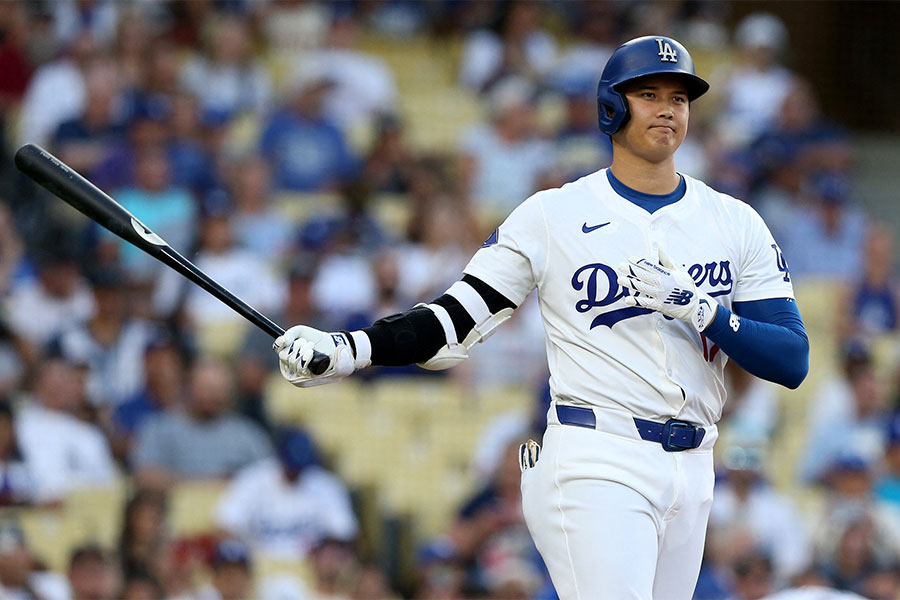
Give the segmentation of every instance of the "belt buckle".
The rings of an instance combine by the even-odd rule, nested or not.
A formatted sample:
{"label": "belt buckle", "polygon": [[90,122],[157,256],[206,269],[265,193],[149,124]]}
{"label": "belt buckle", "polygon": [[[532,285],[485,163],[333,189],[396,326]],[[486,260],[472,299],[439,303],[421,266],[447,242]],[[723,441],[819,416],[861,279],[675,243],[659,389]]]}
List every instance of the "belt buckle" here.
{"label": "belt buckle", "polygon": [[693,448],[693,445],[682,445],[672,439],[676,430],[691,430],[696,437],[697,427],[690,423],[674,419],[670,419],[663,424],[661,444],[664,450],[668,452],[678,452]]}

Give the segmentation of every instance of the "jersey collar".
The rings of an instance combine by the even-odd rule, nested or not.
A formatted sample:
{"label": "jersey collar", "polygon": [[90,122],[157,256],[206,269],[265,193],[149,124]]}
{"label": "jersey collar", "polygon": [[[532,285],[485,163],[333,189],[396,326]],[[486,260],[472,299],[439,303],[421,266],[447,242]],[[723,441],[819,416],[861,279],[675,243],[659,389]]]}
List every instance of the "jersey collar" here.
{"label": "jersey collar", "polygon": [[674,191],[668,194],[659,195],[644,193],[633,189],[627,186],[620,181],[612,174],[611,169],[606,169],[607,178],[612,188],[617,194],[641,208],[652,214],[659,209],[676,202],[685,195],[687,186],[684,177],[679,173],[680,182]]}

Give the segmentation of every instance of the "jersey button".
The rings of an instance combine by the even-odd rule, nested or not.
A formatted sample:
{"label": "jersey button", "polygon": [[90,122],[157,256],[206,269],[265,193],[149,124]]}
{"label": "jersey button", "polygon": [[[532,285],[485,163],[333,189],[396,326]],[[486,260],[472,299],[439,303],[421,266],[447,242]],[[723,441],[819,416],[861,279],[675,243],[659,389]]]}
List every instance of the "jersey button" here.
{"label": "jersey button", "polygon": [[658,228],[658,226],[654,223],[655,224],[650,224],[649,229],[652,231],[656,231]]}
{"label": "jersey button", "polygon": [[659,329],[663,329],[664,328],[664,324],[662,320],[659,320],[657,324],[657,325]]}
{"label": "jersey button", "polygon": [[673,372],[671,369],[667,369],[666,374],[670,377],[672,376]]}
{"label": "jersey button", "polygon": [[653,249],[657,249],[659,248],[659,244],[657,242],[653,242],[651,245],[651,246]]}

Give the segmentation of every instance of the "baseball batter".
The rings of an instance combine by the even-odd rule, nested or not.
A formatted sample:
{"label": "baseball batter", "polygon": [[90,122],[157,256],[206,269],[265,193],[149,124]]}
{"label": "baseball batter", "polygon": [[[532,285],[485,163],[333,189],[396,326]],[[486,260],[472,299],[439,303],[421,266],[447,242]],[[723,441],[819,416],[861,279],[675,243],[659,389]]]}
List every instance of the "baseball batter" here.
{"label": "baseball batter", "polygon": [[[599,127],[611,137],[614,150],[612,166],[558,188],[539,192],[518,206],[472,258],[459,281],[431,303],[383,319],[360,331],[327,333],[299,324],[274,342],[284,377],[300,387],[333,382],[369,364],[394,365],[417,363],[432,369],[448,368],[466,359],[469,347],[486,339],[536,287],[544,324],[552,397],[542,449],[532,441],[521,448],[523,508],[527,524],[562,599],[689,600],[699,571],[713,489],[713,446],[725,397],[722,369],[729,358],[759,377],[795,388],[808,372],[808,341],[794,300],[788,265],[764,222],[751,207],[675,170],[672,156],[686,135],[691,103],[708,90],[708,84],[695,74],[691,57],[680,43],[663,35],[636,38],[618,48],[607,63],[598,88]],[[314,377],[307,367],[315,349],[332,359],[324,374]]]}

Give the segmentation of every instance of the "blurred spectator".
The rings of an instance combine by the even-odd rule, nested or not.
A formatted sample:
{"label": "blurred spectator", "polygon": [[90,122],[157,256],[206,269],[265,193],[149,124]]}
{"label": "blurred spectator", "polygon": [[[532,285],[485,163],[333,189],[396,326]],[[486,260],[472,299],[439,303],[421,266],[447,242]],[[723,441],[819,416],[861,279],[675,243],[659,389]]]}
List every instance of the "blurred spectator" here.
{"label": "blurred spectator", "polygon": [[142,388],[113,408],[111,416],[111,439],[115,455],[123,462],[127,462],[137,432],[148,419],[164,411],[177,409],[184,393],[184,372],[183,359],[177,340],[173,334],[162,326],[151,330],[143,348],[143,361],[144,383]]}
{"label": "blurred spectator", "polygon": [[17,518],[13,515],[7,515],[0,522],[0,597],[12,600],[68,600],[72,597],[65,576],[47,570],[40,565],[37,559],[28,549],[23,532]]}
{"label": "blurred spectator", "polygon": [[[194,202],[186,189],[171,186],[171,163],[162,146],[153,146],[139,151],[135,158],[135,185],[119,191],[116,195],[117,201],[150,229],[156,233],[174,248],[184,251],[188,248],[193,234],[195,211]],[[132,281],[143,282],[154,279],[161,267],[157,260],[131,244],[115,239],[123,270],[127,272]],[[104,232],[102,239],[107,243],[114,238]]]}
{"label": "blurred spectator", "polygon": [[383,115],[377,120],[375,138],[364,165],[362,177],[366,185],[375,192],[404,194],[409,191],[411,180],[415,175],[415,170],[419,168],[416,155],[408,144],[405,127],[400,118],[392,115]]}
{"label": "blurred spectator", "polygon": [[[620,34],[621,20],[620,12],[613,3],[601,0],[597,1],[573,3],[569,11],[570,30],[575,34],[574,38],[561,54],[549,74],[553,87],[564,91],[574,89],[596,88],[604,66],[618,44],[617,38]],[[594,130],[598,129],[594,121]],[[596,97],[594,111],[596,113]]]}
{"label": "blurred spectator", "polygon": [[6,306],[8,317],[7,324],[12,331],[36,347],[43,347],[67,328],[86,320],[95,310],[93,296],[87,283],[81,276],[74,251],[61,240],[59,245],[55,250],[46,249],[38,250],[34,255],[38,276],[14,281]]}
{"label": "blurred spectator", "polygon": [[202,358],[192,365],[189,382],[189,395],[184,412],[169,410],[147,421],[140,429],[132,458],[135,475],[139,483],[153,487],[165,487],[181,479],[222,478],[229,477],[244,467],[271,454],[271,447],[263,431],[255,424],[244,418],[231,413],[229,405],[232,386],[232,376],[225,364],[210,358]]}
{"label": "blurred spectator", "polygon": [[260,141],[261,152],[272,166],[274,186],[279,190],[302,191],[318,191],[335,189],[340,183],[353,175],[357,167],[343,134],[325,115],[325,102],[329,91],[335,84],[330,74],[317,68],[308,66],[298,70],[289,83],[285,103],[264,123]]}
{"label": "blurred spectator", "polygon": [[418,242],[401,246],[398,250],[398,285],[403,296],[411,298],[414,302],[429,301],[437,297],[459,278],[459,274],[465,266],[473,249],[466,244],[468,235],[465,229],[466,225],[456,207],[458,203],[455,198],[437,196],[431,203],[424,207],[424,213],[421,217],[421,230],[414,235]]}
{"label": "blurred spectator", "polygon": [[247,111],[264,112],[271,102],[272,86],[269,75],[264,67],[253,55],[248,22],[239,16],[217,15],[204,22],[205,54],[195,54],[186,61],[181,71],[182,87],[198,98],[202,112],[233,116]]}
{"label": "blurred spectator", "polygon": [[765,553],[754,553],[740,558],[734,565],[733,574],[734,600],[760,600],[766,596],[774,590],[772,563]]}
{"label": "blurred spectator", "polygon": [[891,540],[889,536],[895,535],[897,531],[880,529],[881,524],[874,521],[870,516],[858,511],[851,511],[843,514],[835,514],[828,532],[834,539],[820,556],[819,568],[835,588],[859,593],[867,580],[871,575],[896,561],[896,540]]}
{"label": "blurred spectator", "polygon": [[303,561],[323,540],[332,539],[348,542],[355,538],[358,526],[346,487],[336,476],[319,466],[317,453],[312,440],[307,433],[298,429],[284,429],[276,435],[277,458],[268,458],[247,467],[235,476],[222,498],[217,511],[218,524],[230,535],[246,541],[253,549],[254,555],[287,561]]}
{"label": "blurred spectator", "polygon": [[376,564],[369,563],[360,565],[357,574],[351,600],[393,600],[398,597],[391,591],[384,572]]}
{"label": "blurred spectator", "polygon": [[823,383],[812,398],[807,428],[808,434],[806,449],[801,461],[801,478],[807,482],[817,482],[824,476],[829,465],[845,451],[859,454],[869,461],[878,460],[882,451],[887,428],[886,400],[883,385],[878,381],[877,374],[868,352],[863,348],[852,346],[844,350],[841,374]]}
{"label": "blurred spectator", "polygon": [[826,171],[848,172],[851,166],[852,153],[849,139],[845,131],[822,117],[817,99],[809,82],[797,78],[792,84],[780,107],[773,123],[754,140],[750,150],[763,173],[768,173],[780,165],[783,154],[796,156],[802,173]]}
{"label": "blurred spectator", "polygon": [[199,590],[196,596],[197,600],[241,600],[251,597],[253,585],[250,549],[241,542],[233,539],[226,539],[218,542],[215,547],[212,562],[212,578],[210,582]]}
{"label": "blurred spectator", "polygon": [[[197,267],[232,293],[265,314],[277,309],[283,301],[284,293],[283,287],[274,275],[274,261],[276,257],[256,254],[235,245],[229,221],[231,214],[228,207],[214,199],[207,203],[205,215],[201,227],[198,253],[193,260]],[[200,335],[214,333],[215,328],[222,328],[222,333],[226,335],[225,326],[233,327],[237,336],[215,346],[214,351],[220,355],[230,355],[248,324],[242,317],[204,289],[190,283],[174,270],[167,269],[161,274],[154,304],[163,315],[170,315],[180,299],[184,297],[184,313],[191,324],[198,328]]]}
{"label": "blurred spectator", "polygon": [[312,550],[310,556],[313,568],[314,586],[313,597],[325,600],[349,600],[353,585],[353,580],[357,564],[356,557],[351,545],[345,540],[333,538],[324,538]]}
{"label": "blurred spectator", "polygon": [[842,290],[841,308],[836,312],[838,320],[838,336],[846,343],[856,342],[863,343],[873,342],[879,337],[897,332],[900,307],[898,292],[898,284],[894,270],[894,232],[884,224],[874,223],[869,227],[865,241],[864,255],[861,273]]}
{"label": "blurred spectator", "polygon": [[40,503],[60,502],[72,490],[93,487],[111,486],[115,481],[117,474],[107,441],[98,428],[73,416],[80,409],[84,394],[83,378],[73,366],[58,358],[46,358],[38,366],[32,397],[23,405],[16,418],[16,432],[26,464],[34,476],[36,487],[35,500]]}
{"label": "blurred spectator", "polygon": [[165,598],[165,592],[162,586],[157,579],[150,574],[145,572],[135,572],[124,576],[123,584],[121,589],[120,600],[157,600],[161,598]]}
{"label": "blurred spectator", "polygon": [[126,582],[133,577],[151,577],[158,586],[165,578],[171,542],[166,525],[167,513],[167,503],[165,495],[161,491],[139,488],[131,496],[124,507],[118,547],[118,555]]}
{"label": "blurred spectator", "polygon": [[794,81],[794,74],[779,62],[787,47],[788,30],[779,18],[769,13],[760,12],[751,14],[742,19],[735,30],[735,41],[740,53],[739,60],[727,76],[722,84],[714,87],[721,95],[721,108],[719,112],[718,135],[727,148],[744,147],[775,122],[776,116],[789,92]]}
{"label": "blurred spectator", "polygon": [[488,100],[489,122],[474,127],[465,132],[461,146],[463,157],[462,178],[475,207],[494,216],[505,215],[537,190],[541,175],[553,168],[556,162],[552,144],[537,137],[533,104],[535,89],[527,80],[519,77],[512,77],[499,82],[490,92]]}
{"label": "blurred spectator", "polygon": [[753,376],[746,372],[733,361],[729,361],[725,366],[727,398],[719,424],[720,438],[731,432],[741,438],[764,441],[768,440],[775,431],[778,418],[777,388],[769,382]]}
{"label": "blurred spectator", "polygon": [[790,215],[792,226],[782,242],[784,254],[790,257],[790,276],[797,280],[815,277],[839,281],[845,281],[853,277],[861,270],[862,254],[867,233],[867,220],[861,210],[852,203],[849,180],[839,172],[815,174],[806,193],[810,203],[806,206],[796,205]]}
{"label": "blurred spectator", "polygon": [[29,504],[34,500],[36,493],[34,477],[28,465],[24,460],[17,437],[15,423],[15,416],[8,402],[4,401],[0,403],[0,506],[13,506]]}
{"label": "blurred spectator", "polygon": [[900,412],[895,412],[889,422],[886,447],[884,458],[884,470],[880,474],[875,489],[876,498],[897,511],[898,518],[900,518]]}
{"label": "blurred spectator", "polygon": [[509,75],[521,76],[539,84],[553,67],[556,61],[557,49],[556,43],[552,36],[540,27],[542,4],[531,0],[513,0],[493,4],[495,21],[491,29],[478,29],[468,34],[465,40],[460,68],[460,80],[463,85],[479,93],[486,92],[497,82]]}
{"label": "blurred spectator", "polygon": [[517,440],[508,446],[490,481],[463,506],[444,540],[435,543],[449,545],[447,554],[466,566],[466,587],[511,598],[528,597],[542,586],[547,576],[542,563],[525,526],[521,510],[518,457],[519,444]]}
{"label": "blurred spectator", "polygon": [[51,147],[61,160],[77,171],[91,178],[95,168],[108,157],[113,147],[119,144],[126,134],[125,117],[119,82],[120,71],[113,57],[103,56],[91,60],[84,68],[85,102],[84,108],[75,118],[62,122],[53,133]]}
{"label": "blurred spectator", "polygon": [[28,45],[32,40],[32,35],[27,7],[24,3],[9,3],[5,7],[3,18],[0,22],[0,71],[4,74],[0,81],[0,128],[8,134],[8,127],[5,117],[7,111],[18,106],[26,91],[33,69]]}
{"label": "blurred spectator", "polygon": [[63,332],[55,342],[63,356],[80,359],[86,362],[88,367],[87,382],[88,399],[93,406],[108,412],[134,394],[143,386],[145,378],[143,352],[151,334],[147,322],[131,318],[128,313],[130,292],[122,272],[117,269],[100,267],[88,273],[94,297],[95,312],[87,321],[74,324]]}
{"label": "blurred spectator", "polygon": [[195,198],[201,198],[222,187],[221,176],[217,165],[207,149],[206,138],[209,132],[209,118],[205,123],[201,117],[197,99],[190,94],[180,93],[171,96],[171,134],[165,146],[172,168],[172,186],[186,188],[193,192]]}
{"label": "blurred spectator", "polygon": [[18,145],[29,143],[47,146],[51,137],[61,123],[77,117],[84,109],[86,98],[86,93],[83,69],[88,62],[96,53],[96,45],[89,35],[82,34],[68,44],[57,59],[44,64],[38,68],[30,80],[19,111]]}
{"label": "blurred spectator", "polygon": [[16,228],[12,212],[6,204],[4,199],[0,198],[0,297],[5,297],[11,290],[17,279],[21,278],[25,260],[23,241]]}
{"label": "blurred spectator", "polygon": [[97,546],[89,544],[75,548],[72,552],[69,563],[68,577],[73,600],[117,600],[120,587],[120,574],[117,569],[114,559],[109,553]]}
{"label": "blurred spectator", "polygon": [[[558,157],[556,166],[564,182],[570,182],[610,165],[612,158],[612,146],[610,138],[597,128],[597,112],[596,83],[600,76],[588,82],[577,82],[564,86],[562,90],[565,102],[565,113],[564,120],[555,137],[556,151]],[[605,64],[605,60],[599,64]]]}
{"label": "blurred spectator", "polygon": [[57,41],[63,45],[67,45],[85,35],[90,36],[98,46],[104,46],[113,40],[118,22],[120,5],[112,0],[56,0],[53,4],[54,25]]}
{"label": "blurred spectator", "polygon": [[284,255],[293,240],[293,225],[285,215],[281,214],[273,204],[270,171],[266,161],[257,155],[237,162],[232,168],[233,180],[231,186],[231,193],[235,210],[230,220],[235,239],[239,246],[271,260],[279,258]]}
{"label": "blurred spectator", "polygon": [[[721,563],[728,563],[721,558],[737,551],[742,543],[765,554],[768,562],[768,578],[777,583],[786,582],[806,567],[811,559],[810,544],[798,514],[789,500],[771,487],[764,477],[764,445],[735,443],[723,451],[724,474],[716,483],[713,503],[710,514],[711,544]],[[739,562],[726,565],[736,571]]]}
{"label": "blurred spectator", "polygon": [[358,49],[359,24],[355,15],[345,11],[333,18],[325,47],[313,50],[301,56],[297,68],[304,69],[312,68],[321,73],[327,73],[332,85],[325,94],[324,114],[346,133],[358,127],[370,128],[380,114],[394,113],[397,93],[392,72],[381,58],[366,53]]}

